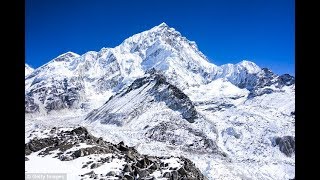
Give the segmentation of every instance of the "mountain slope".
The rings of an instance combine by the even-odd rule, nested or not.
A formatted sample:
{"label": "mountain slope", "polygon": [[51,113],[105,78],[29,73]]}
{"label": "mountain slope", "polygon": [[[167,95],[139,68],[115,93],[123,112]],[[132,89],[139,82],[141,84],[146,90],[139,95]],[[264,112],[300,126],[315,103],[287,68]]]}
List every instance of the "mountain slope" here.
{"label": "mountain slope", "polygon": [[[167,82],[165,77],[161,74],[154,72],[144,77],[136,80],[126,89],[110,98],[104,105],[88,114],[83,123],[89,126],[108,128],[121,129],[121,133],[125,129],[131,139],[138,139],[142,143],[150,140],[178,147],[182,150],[195,152],[210,153],[221,155],[222,153],[218,148],[215,143],[217,136],[214,126],[206,121],[196,110],[191,100],[179,89],[173,85]],[[108,127],[103,125],[113,125]],[[133,135],[137,137],[132,138]]]}

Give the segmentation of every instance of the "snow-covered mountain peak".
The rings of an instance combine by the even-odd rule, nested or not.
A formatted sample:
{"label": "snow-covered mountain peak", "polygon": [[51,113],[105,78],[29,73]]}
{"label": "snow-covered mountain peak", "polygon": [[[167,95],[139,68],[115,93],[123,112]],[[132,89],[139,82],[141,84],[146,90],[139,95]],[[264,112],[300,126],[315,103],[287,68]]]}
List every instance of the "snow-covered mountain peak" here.
{"label": "snow-covered mountain peak", "polygon": [[64,53],[53,59],[53,61],[69,61],[76,57],[80,57],[80,55],[70,51],[69,51],[65,53]]}
{"label": "snow-covered mountain peak", "polygon": [[145,54],[143,50],[152,46],[157,43],[159,45],[165,45],[170,51],[174,51],[174,50],[178,51],[182,49],[183,48],[187,48],[192,51],[195,51],[198,55],[199,56],[206,61],[208,61],[204,54],[199,51],[197,46],[195,42],[194,41],[190,41],[185,37],[182,36],[181,33],[174,29],[175,28],[170,27],[165,23],[161,23],[161,24],[150,29],[134,35],[124,40],[120,47],[121,50],[128,50],[132,53],[133,52],[139,52],[139,55],[143,58]]}
{"label": "snow-covered mountain peak", "polygon": [[261,68],[253,62],[252,61],[244,60],[236,64],[239,66],[245,68],[248,72],[248,73],[252,74],[257,73],[261,71]]}
{"label": "snow-covered mountain peak", "polygon": [[[33,108],[40,104],[44,104],[43,109],[51,110],[56,109],[62,109],[66,107],[85,107],[89,109],[100,106],[107,101],[110,96],[118,91],[131,85],[136,79],[144,77],[146,72],[153,69],[163,74],[167,81],[183,91],[195,87],[199,87],[209,84],[217,79],[222,78],[227,80],[237,87],[241,88],[245,88],[250,91],[255,88],[258,83],[260,88],[273,83],[271,81],[275,76],[266,79],[262,82],[257,80],[267,76],[255,63],[245,60],[235,64],[229,64],[218,66],[211,63],[199,50],[195,42],[189,40],[181,35],[181,33],[170,27],[165,22],[161,24],[143,32],[134,35],[126,39],[119,45],[113,48],[103,48],[99,51],[89,51],[81,55],[71,52],[67,52],[60,55],[44,65],[38,68],[26,77],[26,92],[28,96],[29,107],[33,107],[26,112],[37,112],[42,108]],[[281,86],[291,84],[295,81],[285,76],[279,80]]]}
{"label": "snow-covered mountain peak", "polygon": [[[217,70],[217,66],[209,62],[207,58],[199,51],[195,42],[189,40],[181,35],[181,33],[170,27],[167,24],[163,23],[150,29],[134,35],[126,39],[118,46],[110,50],[111,56],[117,63],[125,82],[131,83],[136,78],[142,77],[147,70],[154,68],[157,70],[163,71],[165,75],[172,83],[176,83],[179,88],[184,89],[190,86],[198,85],[206,82],[204,76],[208,75],[215,76],[213,75]],[[174,82],[170,80],[176,80]]]}
{"label": "snow-covered mountain peak", "polygon": [[32,73],[34,70],[34,69],[27,64],[25,64],[25,77]]}
{"label": "snow-covered mountain peak", "polygon": [[164,22],[163,22],[156,27],[170,27]]}
{"label": "snow-covered mountain peak", "polygon": [[175,29],[170,27],[164,22],[162,22],[162,23],[156,26],[155,26],[148,30],[149,31],[153,31],[154,32],[159,31],[157,32],[165,31],[169,29],[171,29],[171,31]]}

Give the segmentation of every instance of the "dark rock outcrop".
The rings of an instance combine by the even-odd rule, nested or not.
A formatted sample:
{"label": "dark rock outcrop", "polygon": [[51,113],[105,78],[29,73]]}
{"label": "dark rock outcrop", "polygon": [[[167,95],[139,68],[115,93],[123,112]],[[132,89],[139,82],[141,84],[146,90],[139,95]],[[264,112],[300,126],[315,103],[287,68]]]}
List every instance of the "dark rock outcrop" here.
{"label": "dark rock outcrop", "polygon": [[274,85],[278,88],[281,88],[285,86],[289,86],[295,83],[295,78],[292,76],[288,74],[284,74],[279,76],[275,74],[270,70],[267,68],[262,68],[262,72],[256,75],[255,81],[252,87],[254,87],[252,89],[248,89],[250,92],[248,96],[249,99],[252,98],[266,94],[270,94],[274,92],[274,90],[270,88],[269,87],[269,86]]}
{"label": "dark rock outcrop", "polygon": [[[180,167],[171,168],[169,164],[162,161],[174,157],[160,157],[144,155],[139,154],[133,147],[128,147],[122,142],[115,144],[110,143],[105,141],[101,138],[97,138],[93,136],[83,127],[79,127],[69,131],[60,131],[56,128],[54,128],[50,131],[51,135],[56,135],[50,137],[41,139],[35,138],[25,144],[25,154],[29,155],[33,152],[40,151],[39,155],[45,156],[59,149],[58,155],[53,158],[57,158],[63,161],[71,161],[80,157],[87,156],[91,154],[112,154],[112,156],[102,157],[98,160],[89,161],[81,167],[84,169],[93,170],[81,175],[81,177],[93,179],[98,179],[102,177],[116,177],[119,179],[135,180],[134,179],[153,179],[157,178],[151,175],[156,171],[160,171],[162,177],[164,177],[177,180],[182,179],[206,180],[207,179],[191,161],[183,157],[178,157],[178,161]],[[104,174],[95,174],[94,169],[106,163],[110,163],[114,159],[123,159],[125,162],[121,171],[117,173],[113,171],[107,172]],[[80,143],[85,143],[88,147],[81,148]],[[78,147],[80,148],[69,151],[74,147]],[[26,156],[25,158],[26,162],[28,159]]]}
{"label": "dark rock outcrop", "polygon": [[275,137],[274,139],[273,146],[279,146],[279,150],[287,156],[290,157],[295,153],[295,138],[292,136],[284,136],[282,137]]}

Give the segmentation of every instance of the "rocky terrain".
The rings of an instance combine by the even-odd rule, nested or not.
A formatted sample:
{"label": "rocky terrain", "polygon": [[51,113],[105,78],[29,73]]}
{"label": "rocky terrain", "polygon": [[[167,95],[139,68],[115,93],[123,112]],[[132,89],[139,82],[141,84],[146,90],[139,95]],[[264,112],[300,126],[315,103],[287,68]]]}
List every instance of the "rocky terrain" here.
{"label": "rocky terrain", "polygon": [[[122,142],[115,144],[104,141],[103,138],[99,138],[95,137],[88,132],[86,128],[80,127],[70,130],[55,128],[44,130],[40,132],[34,131],[30,136],[29,142],[25,144],[25,150],[26,172],[31,172],[36,171],[29,166],[36,162],[34,156],[57,159],[60,163],[78,161],[75,163],[81,164],[82,166],[77,177],[80,179],[119,179],[126,180],[143,179],[147,180],[156,179],[166,179],[177,180],[184,179],[205,180],[207,179],[191,161],[183,156],[177,157],[170,156],[162,157],[143,155],[137,152],[134,147],[128,147]],[[56,168],[60,167],[52,167]]]}

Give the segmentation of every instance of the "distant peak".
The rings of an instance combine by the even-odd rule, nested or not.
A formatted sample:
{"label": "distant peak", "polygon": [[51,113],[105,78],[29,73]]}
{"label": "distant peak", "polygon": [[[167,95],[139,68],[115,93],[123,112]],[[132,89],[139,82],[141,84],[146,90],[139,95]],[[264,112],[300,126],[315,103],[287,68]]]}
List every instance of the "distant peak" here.
{"label": "distant peak", "polygon": [[25,76],[29,75],[30,74],[34,71],[34,68],[30,67],[29,65],[25,63]]}
{"label": "distant peak", "polygon": [[152,28],[154,30],[158,30],[169,29],[170,27],[164,22],[162,22],[162,23]]}
{"label": "distant peak", "polygon": [[62,54],[57,57],[76,57],[80,56],[80,55],[70,51],[67,52]]}
{"label": "distant peak", "polygon": [[157,26],[159,27],[170,27],[164,22],[162,22],[162,23]]}
{"label": "distant peak", "polygon": [[28,68],[29,68],[33,69],[31,66],[26,63],[25,62],[25,67]]}
{"label": "distant peak", "polygon": [[70,61],[71,58],[80,57],[80,55],[70,51],[67,52],[60,55],[54,59],[52,60],[56,62],[59,61]]}
{"label": "distant peak", "polygon": [[246,67],[257,67],[259,66],[254,63],[254,62],[246,60],[243,60],[240,62],[236,64],[239,65]]}
{"label": "distant peak", "polygon": [[245,65],[257,65],[251,61],[247,60],[243,60],[238,63],[240,66],[240,64]]}
{"label": "distant peak", "polygon": [[242,61],[236,64],[239,66],[241,66],[245,68],[251,73],[256,73],[262,70],[261,69],[261,68],[253,62],[251,61],[246,60],[242,60]]}

